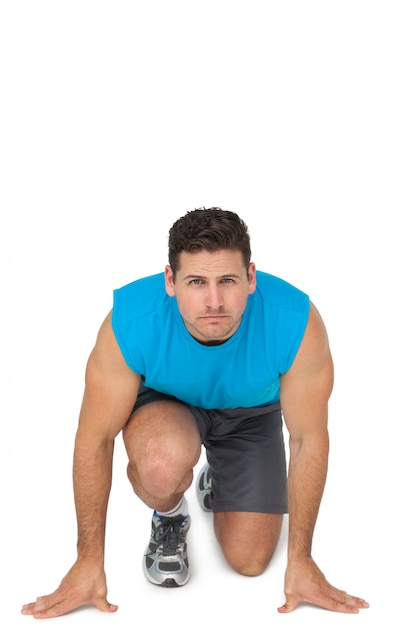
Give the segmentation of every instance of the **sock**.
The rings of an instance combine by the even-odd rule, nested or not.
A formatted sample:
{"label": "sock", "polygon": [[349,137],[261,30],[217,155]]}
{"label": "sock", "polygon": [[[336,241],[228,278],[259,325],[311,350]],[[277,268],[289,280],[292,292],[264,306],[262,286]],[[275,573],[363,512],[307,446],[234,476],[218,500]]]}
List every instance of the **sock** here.
{"label": "sock", "polygon": [[183,495],[179,503],[171,510],[166,512],[162,512],[158,510],[156,512],[159,516],[168,517],[174,517],[178,515],[187,516],[188,514],[188,504],[186,499],[184,495]]}

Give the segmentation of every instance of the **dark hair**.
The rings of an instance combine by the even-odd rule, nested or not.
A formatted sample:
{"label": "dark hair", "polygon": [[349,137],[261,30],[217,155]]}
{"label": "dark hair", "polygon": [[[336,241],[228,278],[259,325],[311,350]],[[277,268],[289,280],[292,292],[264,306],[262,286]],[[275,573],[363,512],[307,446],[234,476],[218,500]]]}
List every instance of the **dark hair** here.
{"label": "dark hair", "polygon": [[196,252],[204,250],[211,252],[225,249],[241,251],[244,265],[248,270],[251,257],[250,239],[248,229],[245,223],[236,213],[216,207],[208,208],[203,207],[188,212],[174,223],[169,232],[169,250],[168,257],[174,276],[179,268],[179,253],[184,252]]}

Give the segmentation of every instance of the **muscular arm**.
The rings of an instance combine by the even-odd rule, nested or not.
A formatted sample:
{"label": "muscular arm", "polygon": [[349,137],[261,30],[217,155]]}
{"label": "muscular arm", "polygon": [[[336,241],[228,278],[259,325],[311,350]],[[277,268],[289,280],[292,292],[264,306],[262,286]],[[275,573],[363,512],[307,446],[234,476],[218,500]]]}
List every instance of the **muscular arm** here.
{"label": "muscular arm", "polygon": [[330,585],[312,559],[312,539],[326,480],[329,446],[327,423],[328,417],[328,402],[333,386],[333,365],[326,330],[317,309],[312,305],[304,337],[293,365],[281,380],[281,404],[290,439],[290,457],[288,479],[289,507],[288,563],[285,580],[286,604],[277,610],[281,612],[293,611],[302,600],[330,610],[347,613],[357,613],[360,608],[365,608],[367,603]]}
{"label": "muscular arm", "polygon": [[122,356],[114,336],[111,324],[111,314],[108,315],[99,332],[96,344],[87,363],[85,389],[75,443],[73,473],[74,491],[78,528],[78,558],[57,589],[50,595],[39,597],[36,601],[22,607],[22,613],[39,618],[57,617],[87,603],[93,604],[102,611],[113,612],[118,608],[107,601],[107,589],[104,568],[104,550],[107,507],[111,485],[114,439],[126,423],[136,398],[141,378],[129,369]]}
{"label": "muscular arm", "polygon": [[78,528],[78,557],[87,557],[103,561],[104,556],[104,541],[107,506],[111,485],[114,439],[127,421],[137,395],[139,384],[139,377],[128,368],[120,352],[111,327],[111,318],[109,314],[101,327],[96,344],[87,364],[86,383],[75,444],[73,473],[74,489]]}
{"label": "muscular arm", "polygon": [[328,402],[333,386],[333,366],[325,328],[317,311],[312,304],[309,320],[303,341],[292,368],[281,379],[281,403],[284,416],[289,433],[290,457],[288,481],[289,493],[289,561],[311,556],[312,539],[326,478],[329,443],[327,426]]}

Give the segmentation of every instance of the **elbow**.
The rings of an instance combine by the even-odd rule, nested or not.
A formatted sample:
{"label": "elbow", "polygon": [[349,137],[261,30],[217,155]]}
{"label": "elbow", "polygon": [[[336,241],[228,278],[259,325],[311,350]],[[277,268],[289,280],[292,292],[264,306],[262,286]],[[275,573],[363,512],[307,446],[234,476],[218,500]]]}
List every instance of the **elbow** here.
{"label": "elbow", "polygon": [[294,435],[290,434],[289,441],[289,445],[291,456],[297,456],[305,452],[311,454],[316,454],[328,456],[330,443],[329,438],[329,434],[327,428],[319,430],[321,431],[316,433],[311,433],[307,435]]}

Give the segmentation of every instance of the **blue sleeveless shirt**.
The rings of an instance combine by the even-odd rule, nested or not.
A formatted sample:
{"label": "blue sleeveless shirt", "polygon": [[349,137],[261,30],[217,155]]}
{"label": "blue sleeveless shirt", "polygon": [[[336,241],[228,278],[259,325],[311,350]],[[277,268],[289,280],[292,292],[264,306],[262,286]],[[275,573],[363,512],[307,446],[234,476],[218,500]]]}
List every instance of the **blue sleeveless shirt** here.
{"label": "blue sleeveless shirt", "polygon": [[179,312],[175,297],[167,296],[163,273],[143,278],[114,291],[114,304],[112,314],[112,325],[119,346],[126,362],[133,371],[141,375],[146,386],[178,398],[193,405],[207,409],[223,409],[260,406],[271,404],[279,399],[280,377],[290,368],[300,345],[307,323],[310,305],[308,296],[288,283],[279,278],[257,270],[257,286],[255,292],[249,295],[247,305],[239,328],[224,344],[205,346],[193,338],[186,328]]}

